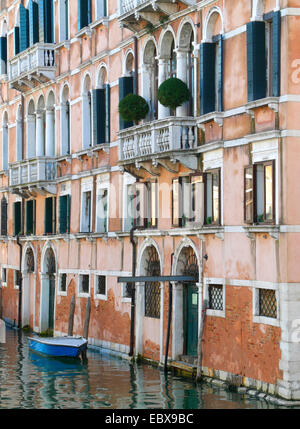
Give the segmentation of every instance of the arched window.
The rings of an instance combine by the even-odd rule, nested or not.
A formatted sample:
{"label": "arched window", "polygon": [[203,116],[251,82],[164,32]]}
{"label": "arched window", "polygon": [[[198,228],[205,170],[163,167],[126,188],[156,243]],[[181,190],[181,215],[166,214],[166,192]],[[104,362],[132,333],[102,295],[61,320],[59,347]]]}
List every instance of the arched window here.
{"label": "arched window", "polygon": [[[177,77],[177,62],[175,48],[175,43],[173,33],[168,29],[163,35],[160,44],[159,62],[158,69],[158,87],[166,80],[171,77]],[[162,105],[158,102],[158,118],[161,119],[170,116],[171,112],[169,108]]]}
{"label": "arched window", "polygon": [[8,158],[9,160],[8,153],[8,116],[6,111],[3,116],[2,125],[2,170],[7,170],[8,168]]}
{"label": "arched window", "polygon": [[157,119],[158,115],[158,101],[157,97],[158,83],[158,63],[156,59],[157,55],[157,51],[156,46],[153,40],[149,40],[146,45],[144,50],[143,61],[142,84],[142,94],[149,104],[150,108],[148,119],[150,120]]}
{"label": "arched window", "polygon": [[46,108],[46,155],[49,156],[55,156],[56,149],[55,146],[55,100],[54,93],[51,91],[48,96]]}
{"label": "arched window", "polygon": [[21,161],[23,158],[23,132],[22,113],[22,109],[21,104],[18,108],[17,112],[16,121],[16,161]]}
{"label": "arched window", "polygon": [[70,110],[69,93],[69,89],[66,84],[63,89],[62,94],[60,114],[60,124],[61,122],[60,139],[61,155],[69,154],[71,153],[70,126]]}
{"label": "arched window", "polygon": [[107,143],[110,141],[110,86],[108,82],[107,72],[105,64],[100,69],[98,76],[97,83],[97,88],[93,90],[93,94],[92,98],[93,106],[93,145]]}
{"label": "arched window", "polygon": [[82,100],[82,149],[86,149],[92,146],[92,112],[91,89],[91,81],[89,75],[86,75],[83,85]]}
{"label": "arched window", "polygon": [[27,158],[31,158],[36,156],[36,143],[35,145],[36,138],[36,123],[35,108],[33,100],[32,99],[29,103],[28,107],[27,118]]}
{"label": "arched window", "polygon": [[5,20],[3,20],[1,24],[1,28],[0,47],[0,75],[3,75],[7,73],[7,24]]}
{"label": "arched window", "polygon": [[41,96],[38,101],[37,109],[36,114],[36,156],[44,156],[45,154],[45,105],[44,98],[45,97]]}

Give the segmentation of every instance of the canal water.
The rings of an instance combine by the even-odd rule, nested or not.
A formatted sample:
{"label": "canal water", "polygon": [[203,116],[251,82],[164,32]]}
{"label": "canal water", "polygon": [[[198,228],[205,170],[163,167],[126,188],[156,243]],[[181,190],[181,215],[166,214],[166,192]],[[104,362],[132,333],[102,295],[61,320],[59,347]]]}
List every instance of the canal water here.
{"label": "canal water", "polygon": [[34,353],[29,350],[27,343],[27,336],[13,329],[6,329],[6,344],[0,344],[0,409],[155,409],[253,409],[276,408],[276,406],[269,403],[218,387],[213,387],[203,383],[197,384],[183,378],[172,376],[169,372],[166,376],[163,371],[146,364],[131,364],[129,361],[90,349],[87,354],[88,361],[84,365],[80,360],[76,361],[51,359]]}

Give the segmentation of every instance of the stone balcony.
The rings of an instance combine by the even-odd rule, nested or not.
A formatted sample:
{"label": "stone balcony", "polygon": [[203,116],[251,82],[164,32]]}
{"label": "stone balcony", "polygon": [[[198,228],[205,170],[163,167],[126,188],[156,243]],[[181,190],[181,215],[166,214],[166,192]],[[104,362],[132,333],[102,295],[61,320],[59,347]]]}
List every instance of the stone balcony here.
{"label": "stone balcony", "polygon": [[44,195],[49,194],[56,194],[56,185],[57,171],[56,164],[57,166],[56,158],[50,157],[39,157],[20,161],[9,164],[9,186],[12,193],[18,194],[25,198],[39,194]]}
{"label": "stone balcony", "polygon": [[160,167],[166,168],[169,172],[177,172],[179,163],[193,171],[198,170],[198,159],[197,152],[198,140],[196,119],[192,117],[168,117],[128,128],[119,132],[119,165],[129,172],[139,177],[143,177],[143,170],[149,171],[153,175],[160,175]]}
{"label": "stone balcony", "polygon": [[179,3],[191,6],[195,4],[197,0],[181,0],[180,2],[175,0],[119,0],[119,21],[121,25],[128,28],[133,31],[139,31],[148,26],[155,26],[161,24],[168,19],[169,15],[173,14],[179,11]]}
{"label": "stone balcony", "polygon": [[22,92],[32,89],[37,85],[46,83],[47,81],[55,79],[56,73],[55,50],[55,45],[53,44],[37,43],[9,60],[8,65],[8,79],[10,87]]}

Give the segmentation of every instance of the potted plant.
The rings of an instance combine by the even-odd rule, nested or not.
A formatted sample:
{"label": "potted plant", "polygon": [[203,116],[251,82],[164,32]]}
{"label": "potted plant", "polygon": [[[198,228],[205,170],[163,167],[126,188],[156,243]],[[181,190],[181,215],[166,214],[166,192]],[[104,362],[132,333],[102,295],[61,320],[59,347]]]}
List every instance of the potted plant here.
{"label": "potted plant", "polygon": [[180,79],[174,77],[168,79],[161,84],[158,89],[158,100],[163,106],[168,107],[175,111],[177,107],[181,106],[184,103],[190,100],[190,95],[191,97],[190,91],[186,84]]}
{"label": "potted plant", "polygon": [[127,94],[119,103],[118,110],[120,115],[124,121],[133,122],[136,124],[141,120],[145,118],[149,110],[148,102],[142,97],[136,94]]}

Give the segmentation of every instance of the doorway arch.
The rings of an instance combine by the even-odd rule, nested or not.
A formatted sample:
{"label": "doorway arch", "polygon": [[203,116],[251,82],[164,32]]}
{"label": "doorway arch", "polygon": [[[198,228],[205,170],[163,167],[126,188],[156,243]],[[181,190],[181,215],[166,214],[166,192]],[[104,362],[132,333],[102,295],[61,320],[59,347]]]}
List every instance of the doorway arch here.
{"label": "doorway arch", "polygon": [[22,286],[22,327],[27,326],[34,328],[35,320],[35,282],[35,261],[34,250],[31,245],[27,245],[24,250],[24,253],[22,267],[22,279],[23,277]]}
{"label": "doorway arch", "polygon": [[56,261],[57,259],[53,248],[49,244],[43,252],[42,262],[41,285],[41,319],[40,328],[42,332],[48,330],[54,330],[55,326],[55,311],[56,271],[57,273]]}

